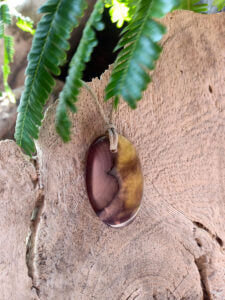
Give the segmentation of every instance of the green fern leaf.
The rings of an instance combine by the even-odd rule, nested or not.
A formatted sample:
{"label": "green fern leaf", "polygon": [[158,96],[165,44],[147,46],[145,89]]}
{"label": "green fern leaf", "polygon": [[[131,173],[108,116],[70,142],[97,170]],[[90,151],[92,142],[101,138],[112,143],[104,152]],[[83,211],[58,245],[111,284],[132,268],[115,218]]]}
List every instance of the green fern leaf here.
{"label": "green fern leaf", "polygon": [[31,50],[28,56],[28,66],[26,72],[25,90],[22,96],[18,110],[18,115],[17,119],[15,137],[18,144],[24,149],[26,153],[30,155],[35,151],[35,147],[33,139],[37,139],[39,134],[39,127],[41,124],[43,117],[43,109],[48,97],[51,92],[55,82],[52,75],[59,75],[60,71],[59,66],[63,64],[66,58],[66,52],[69,48],[69,44],[67,41],[69,38],[73,27],[77,26],[79,18],[81,17],[86,6],[86,2],[83,0],[48,0],[38,11],[45,14],[42,18],[37,27],[33,41]]}
{"label": "green fern leaf", "polygon": [[4,35],[4,62],[8,64],[12,62],[13,62],[14,51],[14,47],[13,38],[12,36],[8,36]]}
{"label": "green fern leaf", "polygon": [[199,4],[199,0],[181,0],[180,5],[176,8],[178,9],[189,10],[199,13],[203,13],[208,11],[208,4]]}
{"label": "green fern leaf", "polygon": [[225,0],[214,0],[213,3],[213,5],[217,7],[220,12],[223,8],[224,6],[225,8]]}
{"label": "green fern leaf", "polygon": [[14,50],[13,36],[8,36],[4,35],[4,63],[2,67],[3,75],[3,82],[5,91],[12,102],[15,102],[15,97],[14,97],[10,87],[9,88],[8,82],[8,78],[11,72],[9,63],[13,62]]}
{"label": "green fern leaf", "polygon": [[64,88],[60,95],[59,99],[59,103],[57,108],[56,119],[56,129],[58,133],[62,138],[64,142],[69,141],[70,137],[70,130],[71,124],[68,117],[67,112],[69,108],[72,112],[76,112],[76,108],[74,104],[77,100],[77,98],[80,88],[82,85],[81,81],[83,72],[85,65],[90,59],[94,48],[97,44],[97,42],[95,30],[101,30],[105,27],[101,21],[104,8],[104,0],[98,0],[84,30],[79,46],[71,61],[69,72]]}
{"label": "green fern leaf", "polygon": [[2,4],[0,1],[0,38],[4,38],[4,24],[11,24],[11,18],[8,6],[6,3],[2,2]]}
{"label": "green fern leaf", "polygon": [[1,40],[4,36],[4,24],[2,20],[0,20],[0,38]]}
{"label": "green fern leaf", "polygon": [[15,98],[8,84],[8,78],[11,72],[10,69],[10,64],[13,60],[14,51],[13,38],[13,37],[5,35],[5,25],[7,25],[11,24],[11,17],[8,6],[5,2],[1,2],[3,3],[0,3],[0,37],[1,39],[2,37],[4,46],[3,45],[4,55],[4,62],[2,67],[3,75],[3,81],[4,89],[10,101],[15,102]]}
{"label": "green fern leaf", "polygon": [[116,104],[121,96],[132,108],[136,108],[136,104],[137,100],[141,99],[142,93],[146,88],[150,81],[150,77],[147,71],[153,69],[155,65],[155,62],[159,57],[161,49],[157,42],[160,41],[163,35],[166,31],[165,27],[153,20],[153,18],[160,18],[173,9],[177,2],[176,0],[139,0],[137,8],[133,19],[129,24],[122,32],[122,36],[116,49],[123,47],[116,60],[114,68],[108,85],[106,88],[106,101],[112,97],[114,97]]}
{"label": "green fern leaf", "polygon": [[0,1],[0,21],[1,21],[5,24],[6,24],[10,25],[11,23],[11,17],[8,5],[6,3],[2,2],[2,4]]}

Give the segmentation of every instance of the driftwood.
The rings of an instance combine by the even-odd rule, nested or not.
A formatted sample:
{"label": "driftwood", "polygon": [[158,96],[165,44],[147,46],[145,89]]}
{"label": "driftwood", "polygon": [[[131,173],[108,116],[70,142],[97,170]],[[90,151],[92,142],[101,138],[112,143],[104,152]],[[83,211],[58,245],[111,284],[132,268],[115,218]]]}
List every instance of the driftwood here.
{"label": "driftwood", "polygon": [[[13,142],[5,141],[0,144],[0,299],[94,299],[98,300],[153,299],[194,299],[225,299],[225,219],[225,99],[224,70],[222,66],[224,59],[225,31],[225,13],[208,16],[185,12],[177,12],[170,15],[164,20],[169,30],[163,41],[164,50],[153,76],[153,81],[140,102],[137,110],[132,112],[123,101],[112,118],[119,132],[131,140],[138,150],[143,168],[145,184],[142,206],[137,218],[127,227],[120,229],[109,228],[96,217],[88,201],[85,189],[84,170],[86,152],[91,142],[105,131],[104,123],[95,104],[86,90],[82,90],[78,104],[78,113],[72,117],[72,141],[64,145],[55,132],[54,124],[55,104],[48,109],[37,145],[37,159],[36,170]],[[89,83],[99,98],[103,100],[104,88],[109,78],[110,71]],[[110,111],[110,104],[105,104],[101,101],[106,113]],[[36,207],[30,220],[33,207]]]}

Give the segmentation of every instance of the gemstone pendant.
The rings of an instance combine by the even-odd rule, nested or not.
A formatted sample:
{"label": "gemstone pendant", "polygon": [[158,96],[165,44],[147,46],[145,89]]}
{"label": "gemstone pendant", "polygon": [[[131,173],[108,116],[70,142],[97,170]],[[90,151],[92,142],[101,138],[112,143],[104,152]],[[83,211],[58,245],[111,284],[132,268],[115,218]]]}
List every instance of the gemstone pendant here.
{"label": "gemstone pendant", "polygon": [[118,135],[118,151],[114,153],[110,151],[110,144],[108,136],[102,136],[96,139],[91,145],[87,154],[86,171],[86,183],[88,198],[95,212],[100,219],[107,224],[113,227],[121,227],[126,225],[132,221],[137,214],[141,202],[143,191],[143,177],[140,162],[136,151],[133,145],[124,136]]}

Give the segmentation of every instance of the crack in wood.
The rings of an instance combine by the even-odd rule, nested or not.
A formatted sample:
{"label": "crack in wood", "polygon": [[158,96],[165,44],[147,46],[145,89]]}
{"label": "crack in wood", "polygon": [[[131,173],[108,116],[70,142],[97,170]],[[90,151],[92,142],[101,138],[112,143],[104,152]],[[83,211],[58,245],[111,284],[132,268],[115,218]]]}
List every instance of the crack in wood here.
{"label": "crack in wood", "polygon": [[163,202],[166,206],[167,209],[168,207],[169,213],[172,216],[174,216],[174,213],[178,213],[179,216],[183,217],[188,221],[192,223],[194,222],[189,218],[189,217],[185,215],[185,213],[180,210],[179,210],[176,208],[166,200],[164,195],[160,193],[160,192],[157,188],[154,182],[155,181],[151,181],[152,185],[153,188],[156,192],[161,198],[163,201]]}
{"label": "crack in wood", "polygon": [[31,279],[32,281],[32,285],[31,289],[35,290],[38,297],[39,297],[40,293],[39,287],[35,286],[34,279],[34,266],[35,250],[35,246],[37,229],[39,225],[41,215],[43,210],[44,202],[44,196],[42,190],[38,190],[37,200],[31,216],[30,223],[29,234],[28,232],[26,247],[26,263],[28,271],[28,275]]}
{"label": "crack in wood", "polygon": [[206,226],[201,223],[197,221],[193,221],[193,224],[199,228],[204,230],[205,231],[210,235],[212,239],[216,241],[219,245],[220,247],[224,247],[222,246],[224,245],[222,240],[217,234],[213,234]]}
{"label": "crack in wood", "polygon": [[199,273],[200,279],[203,295],[203,300],[212,300],[212,299],[208,282],[207,275],[207,270],[206,266],[207,262],[207,256],[205,255],[203,255],[198,258],[194,260],[196,266]]}
{"label": "crack in wood", "polygon": [[136,294],[136,291],[137,293],[140,289],[141,288],[136,288],[135,290],[131,292],[131,293],[127,298],[126,296],[126,300],[133,300],[138,299],[136,298],[140,296],[140,294]]}
{"label": "crack in wood", "polygon": [[183,283],[189,275],[189,271],[187,274],[183,276],[183,277],[180,281],[176,286],[172,293],[174,296],[175,294],[175,293],[178,289]]}
{"label": "crack in wood", "polygon": [[184,241],[178,240],[179,242],[182,246],[191,256],[195,258],[194,252],[193,254],[190,249],[182,242]]}

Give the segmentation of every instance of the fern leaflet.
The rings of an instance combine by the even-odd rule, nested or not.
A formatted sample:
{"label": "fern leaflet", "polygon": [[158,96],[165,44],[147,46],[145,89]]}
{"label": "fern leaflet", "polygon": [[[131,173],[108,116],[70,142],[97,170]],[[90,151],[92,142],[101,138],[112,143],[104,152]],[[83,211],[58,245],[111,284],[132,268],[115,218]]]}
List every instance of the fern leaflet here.
{"label": "fern leaflet", "polygon": [[166,31],[165,27],[153,20],[153,18],[160,18],[173,9],[177,2],[176,0],[139,0],[137,8],[133,19],[129,24],[122,32],[122,36],[116,49],[123,47],[116,60],[114,68],[108,85],[106,88],[106,100],[115,97],[114,104],[118,104],[119,97],[122,97],[129,104],[131,108],[136,108],[136,104],[137,100],[141,99],[142,93],[147,87],[147,86],[150,81],[150,77],[147,71],[153,69],[155,65],[155,62],[159,57],[161,49],[157,42],[160,41],[163,35]]}
{"label": "fern leaflet", "polygon": [[213,3],[213,5],[217,7],[220,12],[223,8],[224,6],[225,8],[225,0],[214,0]]}
{"label": "fern leaflet", "polygon": [[25,90],[22,96],[18,110],[18,115],[17,119],[15,137],[18,144],[24,149],[27,154],[31,155],[35,150],[34,139],[37,139],[39,134],[39,127],[43,118],[43,109],[48,97],[51,92],[55,82],[52,75],[59,75],[60,71],[59,66],[63,64],[66,58],[66,52],[69,48],[69,44],[67,41],[69,38],[73,27],[78,26],[78,21],[86,6],[86,2],[82,0],[48,0],[38,11],[45,14],[42,18],[37,27],[28,59],[28,66],[26,72]]}
{"label": "fern leaflet", "polygon": [[2,2],[1,4],[0,2],[0,38],[3,39],[3,44],[4,44],[3,48],[4,54],[4,63],[2,67],[3,75],[3,81],[4,89],[10,101],[15,102],[15,98],[8,83],[8,78],[11,72],[10,68],[10,64],[13,60],[14,51],[13,38],[13,37],[5,35],[5,25],[10,25],[11,23],[11,17],[8,5],[6,3]]}
{"label": "fern leaflet", "polygon": [[72,112],[76,112],[76,108],[74,104],[77,100],[80,88],[82,85],[81,81],[83,72],[85,65],[90,59],[94,48],[97,44],[97,42],[95,30],[101,30],[105,27],[101,21],[102,15],[104,8],[104,0],[98,0],[84,30],[82,37],[77,50],[72,59],[70,65],[69,73],[66,79],[66,82],[63,90],[60,95],[56,115],[56,130],[63,140],[65,142],[69,141],[70,137],[70,130],[71,124],[68,117],[68,109],[72,111]]}
{"label": "fern leaflet", "polygon": [[14,52],[14,48],[13,37],[4,35],[4,64],[2,68],[3,70],[3,81],[5,90],[8,94],[12,101],[14,101],[14,98],[11,90],[8,84],[8,77],[10,74],[11,73],[9,65],[13,60]]}
{"label": "fern leaflet", "polygon": [[199,13],[207,12],[208,10],[208,4],[199,4],[199,0],[181,0],[180,3],[180,5],[176,8],[178,9],[189,10]]}
{"label": "fern leaflet", "polygon": [[1,40],[4,36],[4,24],[2,20],[0,18],[0,38]]}
{"label": "fern leaflet", "polygon": [[10,14],[8,5],[4,2],[1,3],[0,1],[0,21],[1,21],[5,24],[6,24],[10,25],[11,23],[11,16]]}

